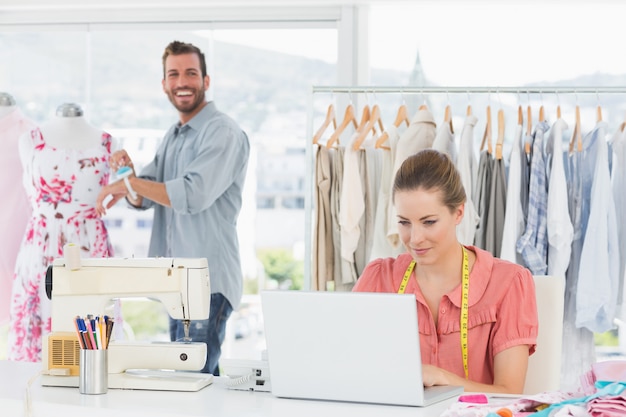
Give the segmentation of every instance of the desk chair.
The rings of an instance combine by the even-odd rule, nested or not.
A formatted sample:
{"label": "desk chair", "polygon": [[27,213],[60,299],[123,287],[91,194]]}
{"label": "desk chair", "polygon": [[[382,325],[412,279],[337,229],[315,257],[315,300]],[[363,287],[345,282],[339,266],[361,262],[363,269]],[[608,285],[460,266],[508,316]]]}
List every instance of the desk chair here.
{"label": "desk chair", "polygon": [[560,387],[562,340],[564,305],[565,277],[551,276],[534,276],[538,314],[539,327],[536,352],[529,357],[528,369],[523,393],[527,396],[547,391],[558,391]]}

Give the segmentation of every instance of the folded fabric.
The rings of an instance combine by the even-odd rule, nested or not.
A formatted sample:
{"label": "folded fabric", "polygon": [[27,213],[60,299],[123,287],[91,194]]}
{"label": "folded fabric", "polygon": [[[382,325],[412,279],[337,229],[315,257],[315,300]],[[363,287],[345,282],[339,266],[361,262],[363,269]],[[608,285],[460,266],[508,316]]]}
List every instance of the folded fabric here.
{"label": "folded fabric", "polygon": [[[514,416],[521,416],[532,415],[537,409],[551,404],[560,403],[572,398],[571,394],[556,391],[558,392],[546,392],[528,396],[512,397],[500,397],[496,394],[487,394],[488,403],[454,402],[439,417],[485,417],[490,413],[496,413],[504,408],[510,410]],[[587,414],[583,406],[581,415]],[[575,416],[577,414],[569,414]]]}
{"label": "folded fabric", "polygon": [[623,390],[619,395],[611,396],[598,397],[591,400],[587,403],[587,410],[590,415],[594,417],[622,417],[626,415],[626,394]]}
{"label": "folded fabric", "polygon": [[621,382],[626,383],[626,361],[622,360],[614,360],[612,361],[603,361],[592,364],[591,368],[588,372],[581,376],[581,388],[585,395],[590,395],[595,393],[599,386],[603,386],[613,382]]}
{"label": "folded fabric", "polygon": [[573,398],[557,403],[553,403],[548,407],[530,415],[536,417],[547,417],[555,416],[554,411],[559,409],[567,405],[572,405],[579,406],[583,404],[587,404],[593,400],[605,397],[614,397],[620,395],[626,389],[626,384],[618,382],[612,382],[601,387],[593,395],[577,398]]}
{"label": "folded fabric", "polygon": [[[549,417],[590,417],[585,405],[568,404],[551,413]],[[532,414],[528,414],[527,416],[532,416]]]}
{"label": "folded fabric", "polygon": [[612,361],[605,361],[594,363],[592,366],[592,370],[596,381],[601,381],[622,382],[626,383],[626,361],[623,360],[619,361],[616,360]]}

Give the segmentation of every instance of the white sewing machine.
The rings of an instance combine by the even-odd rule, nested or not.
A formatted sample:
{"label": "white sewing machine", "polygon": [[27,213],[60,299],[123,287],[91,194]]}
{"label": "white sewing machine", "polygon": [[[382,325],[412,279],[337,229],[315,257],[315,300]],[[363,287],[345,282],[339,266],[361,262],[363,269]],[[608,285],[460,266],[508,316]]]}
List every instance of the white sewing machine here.
{"label": "white sewing machine", "polygon": [[[210,302],[210,289],[208,265],[206,258],[90,258],[80,260],[77,266],[63,259],[56,259],[48,270],[46,278],[46,291],[51,301],[52,332],[43,340],[42,353],[43,370],[42,385],[78,387],[80,345],[74,324],[76,316],[84,316],[88,314],[103,315],[106,306],[112,304],[112,300],[133,297],[145,297],[163,302],[171,318],[183,320],[187,337],[189,320],[208,319]],[[212,383],[213,378],[211,374],[184,371],[197,371],[203,368],[206,360],[206,344],[198,342],[140,342],[111,340],[108,349],[108,388],[180,391],[197,391]]]}

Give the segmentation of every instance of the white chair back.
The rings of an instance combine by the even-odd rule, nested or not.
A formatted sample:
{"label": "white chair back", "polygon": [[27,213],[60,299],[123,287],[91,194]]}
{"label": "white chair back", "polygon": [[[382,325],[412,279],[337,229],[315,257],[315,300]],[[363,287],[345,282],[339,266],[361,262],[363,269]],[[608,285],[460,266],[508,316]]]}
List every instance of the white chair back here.
{"label": "white chair back", "polygon": [[565,278],[554,276],[534,276],[538,314],[539,327],[536,352],[530,356],[524,390],[524,394],[530,395],[548,391],[558,391],[560,387],[562,343],[564,304]]}

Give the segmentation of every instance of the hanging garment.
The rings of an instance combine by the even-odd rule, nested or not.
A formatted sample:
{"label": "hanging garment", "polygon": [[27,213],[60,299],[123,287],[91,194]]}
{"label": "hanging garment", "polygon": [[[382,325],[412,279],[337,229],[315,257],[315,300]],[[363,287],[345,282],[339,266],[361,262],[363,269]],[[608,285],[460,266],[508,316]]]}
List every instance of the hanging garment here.
{"label": "hanging garment", "polygon": [[511,150],[509,157],[509,166],[507,184],[506,208],[500,255],[500,258],[514,263],[523,264],[521,256],[516,250],[516,242],[523,233],[525,229],[525,218],[523,214],[521,200],[521,155],[524,151],[522,140],[523,125],[517,124]]}
{"label": "hanging garment", "polygon": [[580,257],[579,278],[576,293],[576,327],[585,327],[592,331],[600,333],[605,332],[614,328],[613,321],[616,315],[617,293],[619,286],[619,247],[617,233],[617,222],[610,180],[608,146],[606,140],[606,122],[599,122],[594,130],[588,134],[583,141],[586,147],[595,148],[595,152],[589,152],[589,157],[594,159],[594,168],[591,174],[592,180],[589,217],[585,233],[584,241]]}
{"label": "hanging garment", "polygon": [[449,122],[444,122],[438,129],[434,140],[432,146],[432,148],[440,152],[448,155],[454,164],[456,164],[457,158],[457,154],[456,145],[454,141],[455,136],[452,130]]}
{"label": "hanging garment", "polygon": [[340,212],[340,200],[342,193],[344,157],[345,149],[344,145],[339,147],[330,149],[331,165],[331,176],[333,179],[331,186],[331,192],[330,201],[332,225],[333,255],[334,261],[333,284],[336,289],[341,283],[342,271],[343,263],[341,253],[342,248],[341,243],[341,232],[339,220]]}
{"label": "hanging garment", "polygon": [[[340,282],[344,284],[353,284],[358,278],[358,273],[356,267],[355,253],[357,249],[362,229],[361,226],[361,219],[365,212],[365,204],[363,182],[361,176],[360,164],[361,150],[354,150],[352,146],[346,146],[344,152],[342,192],[340,196],[339,207],[339,224],[341,235],[341,254],[342,272],[340,276]],[[353,139],[348,142],[352,143]]]}
{"label": "hanging garment", "polygon": [[[532,150],[533,136],[525,133],[523,139],[521,146],[522,148],[522,152],[520,152],[521,173],[520,178],[520,201],[522,208],[523,218],[528,219],[529,193],[530,177],[532,154]],[[528,154],[525,150],[527,142],[529,145],[530,151]]]}
{"label": "hanging garment", "polygon": [[564,298],[563,339],[561,374],[562,390],[574,390],[578,388],[578,380],[596,360],[595,351],[594,334],[588,328],[577,328],[575,324],[576,314],[576,294],[579,277],[579,264],[585,233],[586,222],[583,208],[589,204],[590,192],[590,187],[586,189],[584,185],[585,181],[584,156],[583,152],[573,152],[568,155],[567,162],[568,206],[574,232],[569,266],[566,273],[566,282]]}
{"label": "hanging garment", "polygon": [[569,264],[571,252],[571,245],[573,238],[573,228],[569,213],[567,198],[567,184],[563,162],[563,154],[562,143],[564,131],[568,128],[564,120],[559,118],[553,125],[547,140],[545,152],[546,156],[546,169],[548,181],[547,220],[547,230],[549,246],[548,251],[548,265],[547,274],[554,276],[565,276],[566,271]]}
{"label": "hanging garment", "polygon": [[506,211],[506,199],[507,195],[506,182],[506,173],[503,159],[495,158],[491,160],[492,168],[487,217],[486,220],[485,249],[493,254],[494,257],[500,257],[500,253],[502,244],[502,237],[504,226],[504,218]]}
{"label": "hanging garment", "polygon": [[387,239],[388,221],[388,211],[391,204],[391,195],[393,183],[392,171],[393,167],[394,154],[399,136],[398,128],[393,124],[387,129],[389,150],[382,149],[381,162],[381,169],[380,182],[375,212],[374,231],[372,246],[369,258],[369,261],[379,258],[394,257],[404,251],[404,247],[400,245],[396,248],[392,247]]}
{"label": "hanging garment", "polygon": [[534,275],[544,275],[547,271],[547,251],[548,247],[547,232],[547,189],[545,163],[543,150],[544,146],[544,136],[549,127],[548,122],[539,122],[535,129],[532,148],[531,171],[529,190],[529,203],[526,230],[517,243],[517,251],[522,254],[525,264]]}
{"label": "hanging garment", "polygon": [[351,146],[346,146],[344,153],[344,170],[342,184],[342,192],[340,196],[339,207],[339,226],[341,234],[341,253],[342,273],[338,278],[340,283],[348,283],[355,282],[358,277],[354,263],[354,253],[357,247],[360,234],[360,230],[359,223],[365,209],[362,186],[359,169],[359,152],[354,150]]}
{"label": "hanging garment", "polygon": [[108,183],[109,173],[108,163],[111,152],[111,136],[103,132],[101,145],[96,148],[81,150],[62,150],[48,145],[38,128],[31,131],[29,137],[32,141],[33,156],[24,166],[24,182],[32,207],[32,214],[17,258],[11,300],[11,315],[8,342],[10,360],[35,362],[41,360],[42,339],[50,330],[50,303],[45,294],[44,280],[47,268],[55,258],[63,257],[63,246],[70,242],[80,246],[82,257],[111,257],[113,253],[104,221],[96,214],[95,203],[101,187]]}
{"label": "hanging garment", "polygon": [[359,161],[359,168],[362,184],[362,188],[364,193],[363,197],[365,206],[364,212],[361,218],[360,227],[361,231],[358,244],[355,253],[355,262],[357,277],[361,275],[371,257],[371,253],[374,239],[375,215],[381,181],[382,167],[382,153],[387,151],[380,149],[375,149],[368,138],[364,143],[364,148],[360,150]]}
{"label": "hanging garment", "polygon": [[315,199],[316,214],[313,241],[313,250],[312,277],[311,281],[313,290],[326,290],[326,283],[333,280],[334,264],[332,236],[332,220],[330,210],[330,199],[332,178],[331,173],[330,150],[324,146],[318,146],[315,159]]}
{"label": "hanging garment", "polygon": [[489,209],[490,196],[492,176],[492,157],[487,150],[481,151],[475,185],[473,198],[476,203],[477,213],[479,220],[474,239],[476,246],[486,250],[487,217]]}
{"label": "hanging garment", "polygon": [[[431,148],[436,134],[436,124],[432,114],[426,107],[419,109],[411,121],[411,123],[399,138],[396,148],[392,178],[394,178],[402,163],[410,156],[424,149]],[[393,248],[397,248],[402,245],[398,233],[397,218],[395,208],[392,203],[389,210],[388,225],[388,232],[387,237]]]}
{"label": "hanging garment", "polygon": [[466,195],[465,209],[463,218],[456,231],[459,242],[464,245],[473,245],[479,218],[473,197],[473,193],[477,169],[477,163],[474,151],[474,128],[478,119],[473,115],[467,115],[460,135],[459,152],[457,158],[457,166]]}
{"label": "hanging garment", "polygon": [[617,294],[618,298],[617,302],[619,306],[623,304],[624,281],[626,278],[626,219],[624,216],[626,210],[626,129],[621,128],[616,131],[611,140],[612,156],[611,179],[615,208],[617,215],[617,230],[618,234],[620,266],[618,275],[619,279],[619,288]]}
{"label": "hanging garment", "polygon": [[15,109],[0,119],[0,142],[3,146],[3,150],[0,154],[0,194],[4,200],[0,206],[0,230],[2,230],[2,239],[0,239],[0,325],[5,324],[9,318],[9,308],[15,263],[31,210],[25,190],[16,180],[22,176],[22,165],[19,157],[18,142],[21,135],[35,128],[35,123],[26,118],[19,108]]}

